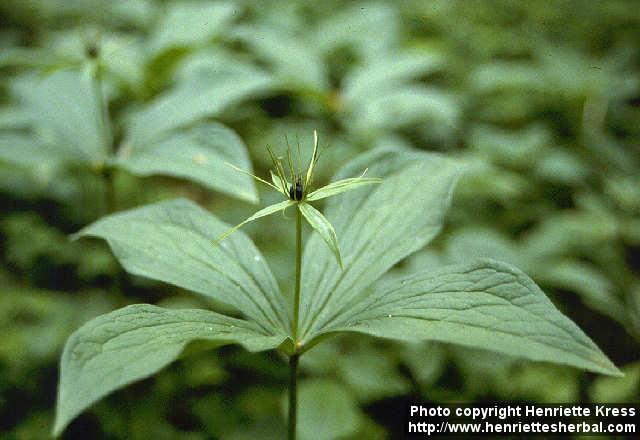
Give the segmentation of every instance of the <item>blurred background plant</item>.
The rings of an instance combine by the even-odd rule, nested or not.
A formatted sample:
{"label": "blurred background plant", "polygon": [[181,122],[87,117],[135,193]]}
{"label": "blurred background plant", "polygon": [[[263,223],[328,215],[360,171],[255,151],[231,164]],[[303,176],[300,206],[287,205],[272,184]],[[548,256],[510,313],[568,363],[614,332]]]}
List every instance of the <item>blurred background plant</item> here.
{"label": "blurred background plant", "polygon": [[[170,287],[124,274],[102,242],[69,242],[67,236],[107,212],[175,196],[190,197],[233,225],[255,209],[256,187],[222,164],[227,160],[265,175],[269,166],[265,145],[283,145],[285,134],[309,146],[314,128],[327,148],[317,171],[319,183],[326,182],[340,164],[357,153],[380,146],[441,151],[465,161],[470,171],[458,186],[444,232],[432,246],[400,263],[396,272],[485,256],[512,262],[529,274],[627,375],[617,380],[567,368],[521,361],[465,348],[435,344],[407,345],[343,337],[311,350],[301,363],[300,422],[307,438],[388,438],[401,430],[406,402],[418,398],[431,402],[506,400],[545,402],[638,402],[640,395],[640,11],[636,1],[551,0],[540,2],[459,0],[350,2],[114,0],[4,0],[0,5],[0,192],[2,203],[0,250],[0,437],[12,439],[44,439],[50,432],[60,350],[68,334],[89,318],[129,303],[151,302],[173,307],[221,307]],[[63,438],[283,438],[285,427],[281,409],[287,369],[276,353],[249,356],[239,349],[224,348],[218,356],[197,350],[159,375],[118,392],[75,421]],[[281,218],[272,218],[246,228],[265,255],[285,291],[293,283],[292,230]],[[304,380],[305,371],[321,379]]]}

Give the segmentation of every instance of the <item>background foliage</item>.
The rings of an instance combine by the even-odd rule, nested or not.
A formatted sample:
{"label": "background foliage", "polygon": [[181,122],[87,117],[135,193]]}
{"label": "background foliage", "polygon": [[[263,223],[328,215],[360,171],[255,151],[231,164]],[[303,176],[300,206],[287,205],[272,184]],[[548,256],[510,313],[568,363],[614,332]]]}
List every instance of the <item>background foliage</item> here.
{"label": "background foliage", "polygon": [[[69,241],[67,236],[105,213],[171,197],[186,195],[233,225],[255,210],[253,186],[218,165],[221,158],[192,155],[199,145],[221,137],[238,164],[244,143],[257,174],[265,176],[269,165],[264,145],[282,146],[285,134],[309,147],[314,127],[325,148],[316,173],[323,184],[346,159],[379,145],[440,151],[465,161],[470,171],[458,186],[444,231],[433,245],[402,262],[394,271],[400,272],[487,256],[514,263],[541,285],[559,308],[579,325],[626,374],[623,379],[605,378],[569,368],[521,361],[484,352],[436,344],[403,345],[347,336],[319,345],[302,358],[301,423],[310,437],[387,438],[400,428],[406,401],[419,397],[427,401],[530,400],[540,402],[637,402],[640,397],[640,54],[640,9],[635,1],[477,1],[327,2],[251,1],[216,2],[5,0],[0,5],[0,192],[2,203],[0,251],[0,434],[9,439],[46,438],[51,427],[59,355],[66,337],[85,320],[129,303],[149,302],[171,307],[195,306],[221,308],[180,290],[124,274],[102,241]],[[63,438],[243,438],[284,436],[283,391],[288,378],[284,362],[274,353],[255,355],[230,346],[215,356],[195,345],[189,355],[155,377],[119,391],[73,422]],[[294,221],[276,215],[246,228],[267,259],[285,292],[291,289],[293,272]],[[80,81],[93,67],[100,70],[115,151],[96,141],[100,128],[85,102],[94,92]],[[105,162],[117,164],[114,172],[105,173]],[[94,46],[99,54],[97,66],[91,59]],[[262,204],[275,196],[265,191]]]}

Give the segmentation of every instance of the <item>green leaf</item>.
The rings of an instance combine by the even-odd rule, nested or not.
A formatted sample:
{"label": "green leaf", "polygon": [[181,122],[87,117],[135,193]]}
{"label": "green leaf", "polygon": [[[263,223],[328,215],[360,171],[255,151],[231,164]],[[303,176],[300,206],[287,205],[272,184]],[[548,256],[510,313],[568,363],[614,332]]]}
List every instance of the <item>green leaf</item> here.
{"label": "green leaf", "polygon": [[278,27],[256,26],[236,26],[230,34],[230,38],[237,39],[251,48],[259,58],[271,64],[274,72],[286,85],[316,91],[324,91],[328,89],[328,75],[326,67],[321,55],[314,44],[306,39],[305,34],[295,35]]}
{"label": "green leaf", "polygon": [[239,224],[233,227],[226,231],[216,239],[216,244],[219,243],[238,229],[244,225],[250,222],[269,215],[279,211],[283,211],[290,206],[297,203],[291,200],[285,200],[285,201],[275,204],[269,206],[258,211]]}
{"label": "green leaf", "polygon": [[[534,268],[533,259],[526,254],[515,241],[495,228],[473,226],[469,226],[451,232],[448,236],[444,248],[447,263],[454,264],[454,263],[473,262],[479,259],[487,258],[502,261],[506,261],[518,267],[527,273],[537,272]],[[417,270],[426,269],[426,266],[413,268]]]}
{"label": "green leaf", "polygon": [[57,148],[40,144],[34,137],[23,134],[7,132],[0,133],[0,160],[10,164],[22,167],[29,168],[46,165],[51,165],[51,163],[58,163],[65,160],[72,160],[74,155],[65,154]]}
{"label": "green leaf", "polygon": [[33,123],[38,130],[42,143],[49,145],[58,153],[76,161],[94,164],[103,162],[107,156],[107,141],[104,137],[105,129],[96,88],[90,72],[86,70],[80,73],[69,70],[62,70],[39,79],[30,77],[19,82],[15,91],[31,114]]}
{"label": "green leaf", "polygon": [[504,164],[510,167],[530,167],[548,154],[547,146],[553,143],[551,130],[541,124],[532,124],[522,129],[516,130],[499,129],[490,125],[478,124],[473,127],[469,135],[469,141],[470,147],[490,159],[492,163]]}
{"label": "green leaf", "polygon": [[[337,337],[326,340],[304,353],[300,361],[301,370],[307,375],[327,377],[338,377],[344,382],[353,397],[363,404],[390,397],[407,393],[409,389],[409,383],[397,367],[398,360],[395,355],[395,350],[391,350],[374,338],[352,337],[352,335],[343,335],[343,337]],[[422,343],[422,352],[421,367],[428,364],[434,350]]]}
{"label": "green leaf", "polygon": [[59,387],[57,401],[54,435],[60,434],[71,420],[98,400],[115,390],[155,373],[177,358],[188,343],[194,340],[208,340],[220,345],[237,343],[252,351],[260,351],[275,348],[282,342],[282,337],[265,334],[254,324],[246,321],[232,318],[209,311],[196,309],[173,310],[145,304],[135,304],[95,318],[73,333],[67,342],[61,359]]}
{"label": "green leaf", "polygon": [[320,235],[334,255],[341,269],[343,269],[343,265],[341,257],[338,243],[335,231],[331,223],[319,211],[309,204],[303,202],[298,204],[298,208],[308,222],[318,233]]}
{"label": "green leaf", "polygon": [[141,145],[134,148],[121,148],[115,163],[133,174],[145,176],[159,174],[186,178],[225,193],[253,203],[257,202],[257,193],[252,179],[231,169],[225,162],[231,163],[247,169],[252,168],[244,143],[234,131],[218,123],[209,122],[182,132],[176,132],[159,141]]}
{"label": "green leaf", "polygon": [[[343,386],[328,380],[319,379],[305,381],[299,384],[298,397],[298,413],[297,434],[301,440],[330,440],[338,438],[343,438],[356,433],[363,419],[356,402]],[[288,401],[284,400],[285,415],[288,413]]]}
{"label": "green leaf", "polygon": [[228,230],[229,226],[188,200],[177,199],[162,202],[105,217],[80,231],[76,236],[95,236],[107,240],[116,256],[127,271],[137,275],[166,282],[196,292],[233,307],[254,320],[268,331],[286,333],[289,327],[289,320],[278,285],[260,252],[246,235],[240,232],[219,245],[212,244],[212,239]]}
{"label": "green leaf", "polygon": [[156,51],[173,47],[189,47],[205,43],[210,39],[223,33],[233,19],[238,13],[238,6],[228,2],[218,2],[214,3],[199,1],[184,2],[169,4],[169,10],[157,26],[154,34],[151,38],[151,44]]}
{"label": "green leaf", "polygon": [[[79,291],[77,296],[64,296],[58,291],[49,291],[14,283],[3,277],[0,289],[0,331],[3,335],[0,347],[0,362],[3,366],[3,380],[6,387],[19,377],[29,377],[35,369],[49,365],[57,358],[69,334],[89,319],[113,309],[113,302],[101,292]],[[30,319],[16,319],[16,317],[27,317]]]}
{"label": "green leaf", "polygon": [[435,88],[431,88],[418,85],[412,85],[390,90],[385,93],[376,95],[350,110],[349,113],[353,119],[353,124],[357,131],[367,133],[373,130],[378,130],[407,127],[411,125],[428,123],[437,128],[451,128],[457,125],[459,114],[459,105],[453,96]]}
{"label": "green leaf", "polygon": [[335,354],[338,366],[338,375],[347,385],[359,402],[368,403],[386,398],[405,394],[411,391],[409,383],[398,370],[391,351],[387,347],[381,348],[375,345],[378,341],[371,338],[360,338],[368,341],[368,345],[357,346],[350,349],[340,346]]}
{"label": "green leaf", "polygon": [[329,184],[310,193],[306,198],[307,201],[314,201],[329,197],[358,188],[358,187],[382,182],[382,180],[378,178],[370,178],[358,177],[356,178],[352,178],[342,179],[338,181],[329,183]]}
{"label": "green leaf", "polygon": [[209,116],[215,116],[228,107],[243,100],[261,93],[270,88],[273,84],[270,76],[263,72],[253,67],[245,65],[237,66],[220,66],[218,71],[200,71],[181,80],[180,85],[157,98],[132,116],[128,124],[128,135],[125,144],[134,149],[165,136],[168,131],[183,127]]}
{"label": "green leaf", "polygon": [[28,127],[30,120],[30,113],[14,105],[4,105],[0,107],[0,129],[22,129]]}
{"label": "green leaf", "polygon": [[518,90],[523,90],[528,93],[537,90],[541,91],[546,90],[546,84],[537,67],[531,63],[517,62],[495,62],[482,65],[473,72],[470,76],[470,85],[477,93],[489,93],[499,91]]}
{"label": "green leaf", "polygon": [[545,180],[560,185],[579,185],[587,179],[591,172],[590,165],[583,159],[579,156],[570,152],[563,148],[556,148],[554,149],[548,149],[543,153],[538,149],[536,153],[538,157],[534,172],[536,177],[541,180]]}
{"label": "green leaf", "polygon": [[426,51],[411,51],[399,54],[391,53],[385,58],[376,58],[373,62],[354,69],[344,78],[343,97],[346,106],[362,105],[373,96],[377,96],[395,89],[413,79],[430,72],[442,64],[442,57]]}
{"label": "green leaf", "polygon": [[455,162],[436,154],[380,149],[356,158],[339,172],[336,179],[351,175],[368,167],[371,175],[382,177],[384,182],[365,190],[347,192],[342,197],[329,199],[324,213],[335,229],[345,270],[340,271],[334,257],[319,235],[311,237],[306,246],[303,258],[300,336],[307,343],[322,326],[324,322],[348,304],[397,262],[426,245],[440,230],[443,217],[448,207],[453,189],[459,173],[459,167]]}
{"label": "green leaf", "polygon": [[619,370],[577,326],[557,309],[532,280],[520,271],[506,264],[487,259],[471,264],[448,266],[438,270],[419,273],[401,281],[382,282],[374,286],[370,295],[326,324],[324,332],[353,331],[381,337],[411,341],[430,340],[453,343],[500,352],[532,360],[564,364],[604,374],[620,375]]}
{"label": "green leaf", "polygon": [[353,49],[358,58],[366,61],[380,58],[382,54],[391,53],[398,51],[402,26],[402,20],[397,6],[392,4],[378,3],[369,3],[365,6],[356,3],[351,5],[343,5],[323,21],[319,25],[315,32],[314,44],[324,53],[328,53],[345,48]]}
{"label": "green leaf", "polygon": [[543,217],[534,228],[527,232],[522,241],[524,251],[531,255],[548,257],[565,253],[570,253],[579,250],[589,251],[610,242],[615,239],[617,232],[617,221],[611,211],[559,210]]}

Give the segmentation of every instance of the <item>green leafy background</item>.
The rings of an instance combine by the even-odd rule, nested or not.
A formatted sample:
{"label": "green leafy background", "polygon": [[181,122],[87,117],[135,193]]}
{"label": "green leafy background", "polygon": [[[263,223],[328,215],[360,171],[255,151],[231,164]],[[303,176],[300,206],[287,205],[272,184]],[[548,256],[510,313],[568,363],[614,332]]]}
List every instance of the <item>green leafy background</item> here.
{"label": "green leafy background", "polygon": [[[0,5],[0,259],[0,438],[46,439],[52,427],[59,358],[68,335],[89,319],[128,304],[144,302],[177,309],[205,308],[229,313],[228,300],[196,296],[178,288],[125,274],[104,242],[89,240],[69,241],[67,237],[107,213],[170,198],[187,197],[234,225],[256,210],[256,195],[263,205],[277,201],[277,194],[253,186],[248,178],[221,164],[227,161],[268,177],[267,144],[282,149],[285,136],[309,149],[316,128],[322,149],[315,180],[323,185],[345,161],[374,148],[412,148],[441,152],[464,163],[468,171],[459,182],[442,232],[432,244],[397,264],[389,278],[488,257],[512,263],[532,277],[562,312],[573,319],[626,375],[616,378],[439,343],[400,344],[351,334],[323,342],[301,357],[300,414],[303,438],[389,438],[401,430],[406,402],[419,398],[429,402],[507,400],[543,402],[637,402],[640,398],[640,55],[640,9],[635,1],[410,1],[346,2],[234,1],[222,2],[5,0]],[[232,346],[207,351],[219,343],[203,341],[186,346],[186,356],[157,375],[116,392],[74,420],[62,438],[193,439],[283,438],[287,365],[276,352],[257,354]],[[286,293],[292,289],[295,219],[278,213],[245,226]],[[100,121],[96,96],[104,95],[110,120]],[[92,89],[88,78],[97,67],[103,79],[101,90]],[[86,56],[90,45],[99,47],[99,66]],[[419,199],[431,189],[406,183]],[[103,142],[107,132],[116,150]]]}

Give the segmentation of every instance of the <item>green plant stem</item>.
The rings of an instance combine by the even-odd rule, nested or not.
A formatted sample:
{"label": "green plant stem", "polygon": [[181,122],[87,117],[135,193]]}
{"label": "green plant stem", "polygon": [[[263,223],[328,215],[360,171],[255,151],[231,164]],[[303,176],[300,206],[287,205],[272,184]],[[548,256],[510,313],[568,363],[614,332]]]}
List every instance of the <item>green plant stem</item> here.
{"label": "green plant stem", "polygon": [[296,273],[294,302],[293,319],[293,328],[294,352],[290,357],[289,363],[290,367],[288,431],[288,440],[295,440],[296,436],[297,416],[297,386],[298,364],[300,354],[298,352],[299,347],[298,334],[301,281],[302,242],[302,215],[299,209],[296,209]]}
{"label": "green plant stem", "polygon": [[293,319],[293,337],[297,352],[298,335],[299,315],[301,280],[302,243],[302,215],[299,209],[296,209],[296,274]]}
{"label": "green plant stem", "polygon": [[[99,111],[99,125],[102,144],[105,157],[115,154],[111,131],[110,129],[108,108],[105,100],[100,69],[100,61],[99,56],[95,59],[90,61],[90,66],[93,80],[93,84],[96,101]],[[116,204],[114,174],[114,170],[102,162],[100,167],[105,189],[105,214],[110,214],[116,211],[117,207]]]}
{"label": "green plant stem", "polygon": [[102,168],[102,173],[105,195],[105,215],[114,213],[117,209],[116,195],[114,175],[114,169],[107,167]]}
{"label": "green plant stem", "polygon": [[99,109],[99,125],[104,154],[108,156],[115,153],[114,148],[110,124],[109,123],[109,116],[108,107],[105,99],[104,94],[100,69],[100,63],[99,58],[92,62],[91,66],[93,79],[93,84],[97,102],[96,103]]}
{"label": "green plant stem", "polygon": [[288,430],[288,440],[296,440],[297,414],[297,374],[298,370],[299,354],[292,354],[289,361],[290,369],[289,399]]}

